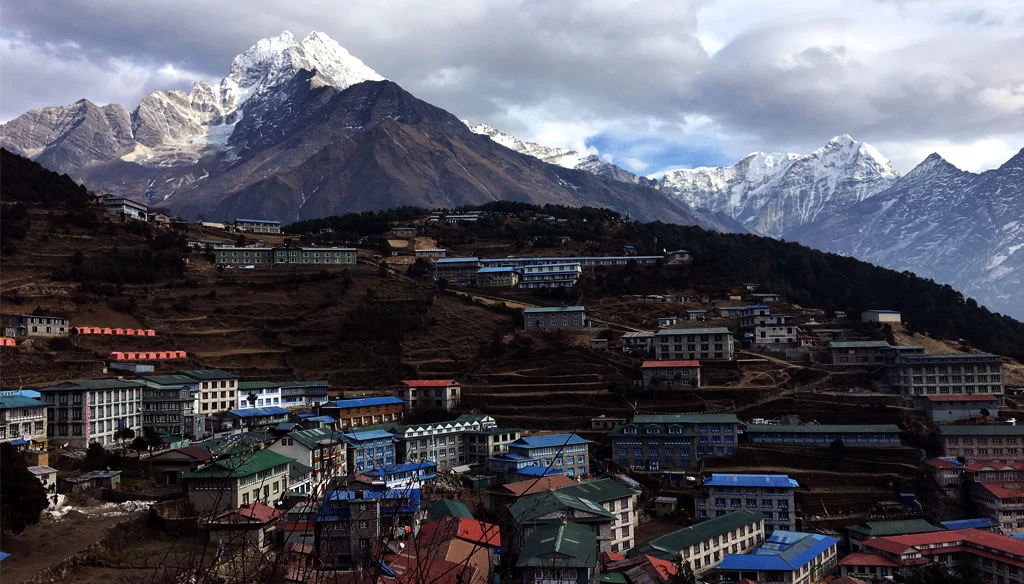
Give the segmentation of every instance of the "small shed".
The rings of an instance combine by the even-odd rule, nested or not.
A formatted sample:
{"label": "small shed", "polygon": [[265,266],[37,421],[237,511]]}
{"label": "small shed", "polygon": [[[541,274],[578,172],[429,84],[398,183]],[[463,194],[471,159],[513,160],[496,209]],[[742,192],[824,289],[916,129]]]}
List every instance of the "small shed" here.
{"label": "small shed", "polygon": [[678,499],[675,497],[661,496],[663,497],[657,497],[654,501],[654,507],[655,515],[659,517],[665,517],[670,515],[678,509]]}

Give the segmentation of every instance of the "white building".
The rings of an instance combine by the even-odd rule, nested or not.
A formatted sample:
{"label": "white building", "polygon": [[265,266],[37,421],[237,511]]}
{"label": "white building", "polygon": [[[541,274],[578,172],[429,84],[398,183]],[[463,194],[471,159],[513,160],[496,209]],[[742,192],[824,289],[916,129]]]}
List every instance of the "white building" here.
{"label": "white building", "polygon": [[405,403],[404,412],[406,416],[427,410],[451,411],[457,407],[461,400],[461,387],[459,383],[451,378],[441,380],[402,380],[394,390],[394,396],[400,399]]}
{"label": "white building", "polygon": [[581,306],[570,306],[568,307],[543,307],[527,308],[523,310],[524,329],[528,331],[543,330],[584,330],[586,326],[585,308]]}
{"label": "white building", "polygon": [[555,264],[541,264],[527,265],[522,268],[520,280],[517,286],[521,289],[554,288],[570,288],[574,286],[582,274],[582,266],[578,263],[557,263]]}
{"label": "white building", "polygon": [[238,377],[232,374],[218,369],[208,369],[204,370],[186,370],[179,373],[198,381],[198,406],[195,411],[205,415],[227,411],[236,408],[238,404]]}
{"label": "white building", "polygon": [[236,230],[251,233],[260,233],[277,234],[281,233],[281,222],[272,220],[247,219],[237,218],[234,224]]}
{"label": "white building", "polygon": [[862,322],[891,323],[901,323],[901,314],[899,311],[891,310],[870,310],[862,312],[861,317]]}

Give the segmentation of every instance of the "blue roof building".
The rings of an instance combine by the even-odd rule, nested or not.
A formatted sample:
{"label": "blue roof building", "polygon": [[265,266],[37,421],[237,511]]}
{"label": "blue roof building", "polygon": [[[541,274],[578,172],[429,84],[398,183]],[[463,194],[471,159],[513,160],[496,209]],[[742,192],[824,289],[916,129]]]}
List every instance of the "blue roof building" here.
{"label": "blue roof building", "polygon": [[[758,582],[796,582],[800,581],[817,582],[836,570],[837,562],[837,547],[838,539],[824,535],[780,530],[776,530],[760,547],[752,548],[748,554],[727,554],[717,568],[719,574],[734,581],[745,578]],[[809,571],[809,578],[806,574],[805,569]]]}
{"label": "blue roof building", "polygon": [[342,438],[349,446],[348,464],[350,472],[363,473],[370,470],[387,468],[395,465],[395,446],[396,438],[391,434],[382,430],[366,430],[364,431],[353,431],[342,434]]}
{"label": "blue roof building", "polygon": [[[537,465],[549,469],[556,470],[571,477],[587,476],[589,469],[589,441],[573,433],[523,437],[513,442],[509,443],[507,456],[516,455],[537,460]],[[492,463],[491,468],[497,470]],[[522,465],[522,467],[533,465]]]}
{"label": "blue roof building", "polygon": [[710,477],[705,478],[701,487],[696,490],[694,496],[696,517],[700,520],[722,516],[738,509],[747,509],[764,514],[765,530],[767,535],[776,530],[791,530],[795,528],[795,489],[799,488],[798,482],[785,475],[775,474],[715,473]]}
{"label": "blue roof building", "polygon": [[945,521],[939,524],[947,530],[976,529],[987,531],[994,531],[998,529],[999,525],[996,519],[987,517],[977,518]]}
{"label": "blue roof building", "polygon": [[418,461],[405,463],[383,468],[377,468],[366,471],[365,475],[371,479],[375,484],[379,481],[383,483],[385,487],[390,489],[399,488],[420,487],[423,483],[434,479],[437,475],[437,463],[430,461]]}

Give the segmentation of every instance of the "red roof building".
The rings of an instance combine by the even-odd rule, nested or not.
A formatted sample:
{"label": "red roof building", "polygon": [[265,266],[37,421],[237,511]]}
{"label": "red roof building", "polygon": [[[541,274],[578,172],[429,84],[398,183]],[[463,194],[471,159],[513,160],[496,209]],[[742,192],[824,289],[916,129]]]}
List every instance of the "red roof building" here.
{"label": "red roof building", "polygon": [[210,541],[215,545],[251,547],[262,551],[268,549],[270,542],[269,533],[285,512],[261,503],[243,505],[236,509],[229,509],[215,516],[209,521]]}
{"label": "red roof building", "polygon": [[451,378],[441,380],[402,380],[394,390],[394,396],[405,402],[405,416],[415,413],[430,410],[452,411],[456,409],[461,399],[461,387],[459,383]]}
{"label": "red roof building", "polygon": [[643,388],[648,389],[681,389],[685,387],[699,387],[701,367],[698,360],[664,360],[662,361],[645,361],[640,368],[643,379]]}
{"label": "red roof building", "polygon": [[841,575],[871,580],[893,575],[893,571],[903,567],[910,567],[936,561],[953,568],[963,564],[969,565],[982,574],[983,580],[995,582],[997,575],[1005,580],[1007,574],[1024,574],[1024,542],[1010,537],[976,529],[965,529],[900,536],[874,538],[862,542],[863,553],[850,555],[840,560]]}
{"label": "red roof building", "polygon": [[971,484],[970,498],[979,511],[980,515],[994,519],[1003,533],[1008,534],[1017,534],[1024,533],[1024,483],[1018,482],[981,482]]}

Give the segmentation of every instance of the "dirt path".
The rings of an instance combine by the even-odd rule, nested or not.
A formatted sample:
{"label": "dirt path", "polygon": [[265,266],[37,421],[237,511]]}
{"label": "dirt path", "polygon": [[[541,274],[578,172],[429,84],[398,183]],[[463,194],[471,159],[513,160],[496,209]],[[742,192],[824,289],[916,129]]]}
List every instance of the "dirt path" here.
{"label": "dirt path", "polygon": [[0,543],[0,549],[12,555],[2,563],[2,579],[4,583],[16,584],[32,578],[42,570],[78,553],[99,540],[107,528],[129,519],[131,516],[104,517],[87,516],[77,512],[71,512],[58,522],[44,519],[42,523],[31,527],[19,535],[5,535]]}

